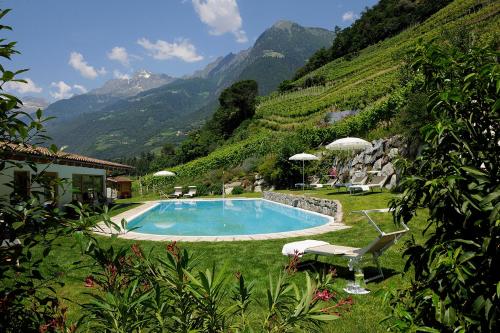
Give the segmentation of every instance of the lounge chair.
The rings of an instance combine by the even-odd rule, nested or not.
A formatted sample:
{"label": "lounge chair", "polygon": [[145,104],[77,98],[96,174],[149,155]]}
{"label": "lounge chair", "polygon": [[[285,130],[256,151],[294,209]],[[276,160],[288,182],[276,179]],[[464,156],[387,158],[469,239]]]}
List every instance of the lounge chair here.
{"label": "lounge chair", "polygon": [[174,187],[174,193],[170,194],[169,197],[172,198],[178,198],[182,197],[183,193],[182,192],[182,187],[178,186],[180,187]]}
{"label": "lounge chair", "polygon": [[350,182],[345,183],[341,182],[337,182],[334,186],[338,190],[343,187],[347,189],[345,190],[349,190],[350,187],[354,185],[364,185],[367,179],[367,176],[354,176],[351,180]]}
{"label": "lounge chair", "polygon": [[363,185],[352,185],[348,188],[351,193],[351,194],[356,191],[366,192],[372,190],[376,188],[380,188],[381,193],[383,188],[388,178],[387,176],[374,176],[369,182]]}
{"label": "lounge chair", "polygon": [[196,196],[197,192],[197,190],[196,186],[189,186],[188,189],[188,193],[184,194],[185,197],[192,197]]}
{"label": "lounge chair", "polygon": [[297,254],[301,256],[305,254],[313,254],[317,256],[321,255],[330,256],[341,256],[349,258],[349,270],[361,269],[360,265],[365,255],[370,254],[377,267],[379,274],[370,278],[365,280],[366,283],[373,280],[384,277],[383,272],[380,266],[379,257],[391,246],[397,242],[409,229],[405,224],[402,224],[404,228],[403,230],[387,233],[383,232],[370,217],[367,213],[382,212],[389,212],[389,209],[375,209],[371,210],[354,211],[352,212],[364,214],[379,233],[379,235],[368,245],[362,248],[343,246],[330,244],[326,242],[313,240],[308,240],[289,243],[284,245],[281,254],[289,256]]}
{"label": "lounge chair", "polygon": [[320,183],[314,184],[310,184],[315,188],[321,188],[329,186],[333,188],[335,184],[337,181],[337,179],[331,179],[326,183],[324,184]]}

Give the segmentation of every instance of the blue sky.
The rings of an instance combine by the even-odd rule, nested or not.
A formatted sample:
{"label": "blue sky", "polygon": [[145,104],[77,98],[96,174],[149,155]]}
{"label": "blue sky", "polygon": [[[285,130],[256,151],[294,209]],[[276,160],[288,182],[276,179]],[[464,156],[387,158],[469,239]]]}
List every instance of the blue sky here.
{"label": "blue sky", "polygon": [[2,38],[18,42],[18,49],[22,54],[14,57],[14,61],[7,63],[2,60],[2,65],[9,69],[31,68],[22,78],[29,79],[29,85],[9,85],[7,89],[21,96],[25,95],[43,97],[51,101],[87,91],[100,86],[106,81],[115,77],[125,78],[140,69],[177,76],[185,75],[202,68],[217,57],[248,48],[263,31],[278,20],[284,19],[293,21],[305,26],[323,27],[332,30],[336,24],[341,27],[349,26],[365,7],[375,4],[376,0],[146,0],[139,1],[124,0],[0,0],[0,7],[14,9],[4,19],[2,24],[11,25],[14,30],[3,34]]}

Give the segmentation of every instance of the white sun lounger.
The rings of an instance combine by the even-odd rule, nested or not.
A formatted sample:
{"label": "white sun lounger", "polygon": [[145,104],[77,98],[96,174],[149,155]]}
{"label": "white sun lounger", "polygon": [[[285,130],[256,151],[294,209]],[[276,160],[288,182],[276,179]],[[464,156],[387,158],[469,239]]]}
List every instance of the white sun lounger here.
{"label": "white sun lounger", "polygon": [[188,189],[188,193],[184,194],[185,197],[193,197],[197,194],[197,190],[196,186],[189,186]]}
{"label": "white sun lounger", "polygon": [[352,211],[354,212],[364,214],[380,234],[368,245],[362,248],[343,246],[330,244],[325,242],[308,240],[289,243],[283,246],[282,254],[289,256],[297,254],[300,256],[305,254],[309,254],[331,256],[341,256],[349,258],[349,269],[359,268],[358,266],[365,255],[370,254],[380,274],[364,280],[367,282],[384,277],[383,272],[380,266],[379,257],[391,246],[397,242],[410,228],[403,224],[404,230],[387,233],[383,232],[370,217],[367,213],[382,212],[389,212],[389,209],[374,209],[372,210]]}
{"label": "white sun lounger", "polygon": [[182,197],[183,193],[182,192],[182,187],[178,186],[180,187],[174,187],[174,193],[170,194],[169,197],[177,198]]}

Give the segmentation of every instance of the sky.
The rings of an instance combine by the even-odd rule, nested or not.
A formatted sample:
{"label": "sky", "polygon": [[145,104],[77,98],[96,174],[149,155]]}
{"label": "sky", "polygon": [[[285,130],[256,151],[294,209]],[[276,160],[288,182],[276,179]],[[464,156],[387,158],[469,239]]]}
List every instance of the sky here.
{"label": "sky", "polygon": [[375,4],[375,0],[134,0],[0,0],[0,8],[12,8],[11,12],[0,23],[12,26],[13,31],[4,31],[1,38],[17,42],[17,48],[22,54],[14,56],[12,61],[1,60],[1,65],[10,70],[30,68],[21,76],[28,84],[8,84],[4,89],[19,96],[41,97],[53,101],[83,93],[101,86],[105,81],[115,78],[127,79],[136,71],[144,69],[156,73],[163,73],[177,77],[188,75],[212,62],[218,57],[250,48],[260,34],[279,20],[290,20],[309,27],[320,27],[332,30],[335,26],[346,27],[353,23],[364,9]]}

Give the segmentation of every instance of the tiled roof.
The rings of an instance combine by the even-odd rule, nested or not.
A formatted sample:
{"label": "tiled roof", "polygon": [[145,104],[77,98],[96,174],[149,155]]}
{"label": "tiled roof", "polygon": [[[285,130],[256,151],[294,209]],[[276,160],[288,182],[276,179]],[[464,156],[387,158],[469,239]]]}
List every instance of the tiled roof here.
{"label": "tiled roof", "polygon": [[98,159],[68,152],[60,152],[54,153],[47,148],[46,147],[23,144],[0,142],[0,153],[5,154],[9,157],[19,158],[27,156],[50,159],[52,163],[61,164],[65,164],[59,162],[71,162],[75,164],[105,169],[115,169],[130,170],[134,167],[118,163]]}
{"label": "tiled roof", "polygon": [[129,177],[123,176],[118,176],[114,177],[108,177],[107,180],[113,182],[132,182],[132,181]]}

